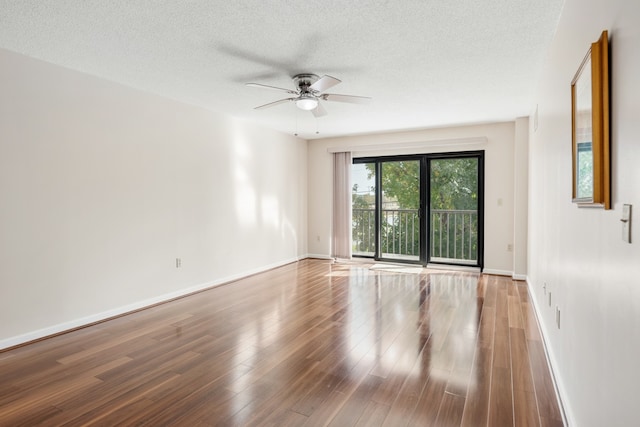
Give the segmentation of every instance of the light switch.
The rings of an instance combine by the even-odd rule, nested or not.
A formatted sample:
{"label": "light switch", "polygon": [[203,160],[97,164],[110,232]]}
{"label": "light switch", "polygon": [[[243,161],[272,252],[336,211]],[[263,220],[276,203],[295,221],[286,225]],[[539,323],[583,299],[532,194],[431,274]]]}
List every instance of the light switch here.
{"label": "light switch", "polygon": [[624,242],[631,243],[631,211],[632,205],[628,204],[624,204],[622,211],[622,217],[620,220],[622,223],[622,238]]}

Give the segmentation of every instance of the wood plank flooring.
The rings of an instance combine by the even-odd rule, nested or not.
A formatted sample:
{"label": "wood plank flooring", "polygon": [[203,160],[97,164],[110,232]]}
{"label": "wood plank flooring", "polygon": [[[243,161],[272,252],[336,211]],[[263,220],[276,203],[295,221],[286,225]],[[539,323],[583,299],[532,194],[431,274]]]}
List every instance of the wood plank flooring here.
{"label": "wood plank flooring", "polygon": [[525,284],[507,278],[469,273],[426,270],[421,275],[370,269],[363,264],[335,264],[322,260],[305,260],[152,308],[0,354],[0,426],[161,425],[210,426],[557,426],[563,425],[540,336]]}

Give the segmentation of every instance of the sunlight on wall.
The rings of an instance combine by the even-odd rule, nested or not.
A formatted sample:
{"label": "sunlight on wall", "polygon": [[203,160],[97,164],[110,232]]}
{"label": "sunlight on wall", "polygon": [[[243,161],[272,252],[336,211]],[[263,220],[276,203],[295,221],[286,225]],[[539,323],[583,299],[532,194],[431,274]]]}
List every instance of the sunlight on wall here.
{"label": "sunlight on wall", "polygon": [[298,222],[303,219],[300,209],[302,203],[306,203],[306,181],[300,173],[306,174],[306,169],[300,159],[306,162],[306,146],[300,144],[298,140],[277,134],[269,134],[247,126],[241,121],[236,121],[227,133],[229,181],[216,184],[225,187],[228,201],[218,208],[228,211],[229,220],[237,226],[237,230],[230,238],[230,244],[241,251],[250,246],[253,253],[268,259],[285,259],[289,261],[297,259],[299,255],[306,253],[306,248],[299,248],[301,238]]}
{"label": "sunlight on wall", "polygon": [[283,242],[289,242],[293,250],[297,252],[298,244],[298,236],[294,226],[289,219],[285,216],[283,216],[282,221],[281,233],[281,237]]}
{"label": "sunlight on wall", "polygon": [[276,229],[280,229],[280,213],[279,202],[276,196],[270,195],[264,195],[261,199],[260,210],[262,223],[263,227],[265,225],[272,227]]}
{"label": "sunlight on wall", "polygon": [[247,143],[242,137],[242,132],[238,131],[233,133],[236,137],[232,144],[231,157],[232,172],[235,180],[233,193],[235,197],[236,216],[241,226],[255,226],[257,222],[257,200],[256,191],[251,180],[249,172],[247,168],[251,161],[251,151]]}

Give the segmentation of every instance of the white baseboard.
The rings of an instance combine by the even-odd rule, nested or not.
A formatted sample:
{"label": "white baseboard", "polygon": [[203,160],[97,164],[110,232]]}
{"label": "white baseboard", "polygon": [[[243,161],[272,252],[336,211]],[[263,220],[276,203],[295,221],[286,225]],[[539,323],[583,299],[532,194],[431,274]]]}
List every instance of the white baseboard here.
{"label": "white baseboard", "polygon": [[16,336],[0,340],[0,350],[20,345],[79,328],[103,321],[132,312],[208,289],[227,283],[298,261],[299,259],[296,257],[233,275],[211,281],[147,299],[88,316],[61,323],[48,327],[29,332]]}
{"label": "white baseboard", "polygon": [[514,279],[512,280],[526,281],[527,279],[527,275],[525,274],[519,274],[513,273],[512,278]]}
{"label": "white baseboard", "polygon": [[307,254],[299,258],[302,259],[309,258],[318,259],[333,260],[334,258],[328,255],[324,254]]}
{"label": "white baseboard", "polygon": [[488,269],[486,268],[482,270],[482,273],[487,274],[505,276],[513,276],[513,271],[500,270],[496,269]]}
{"label": "white baseboard", "polygon": [[564,425],[568,427],[576,425],[569,406],[564,404],[564,402],[569,402],[565,389],[561,381],[560,382],[556,375],[557,369],[557,363],[553,351],[548,345],[549,340],[547,331],[544,325],[540,320],[541,314],[537,299],[533,291],[533,287],[528,276],[526,278],[527,287],[529,294],[529,299],[532,303],[534,308],[536,321],[539,329],[541,333],[543,346],[547,362],[550,367],[552,380],[556,393],[558,403],[563,420]]}
{"label": "white baseboard", "polygon": [[[438,264],[434,264],[428,263],[426,267],[428,269],[436,270],[455,271],[465,272],[480,273],[480,268],[476,267],[460,265]],[[411,264],[402,264],[406,266]],[[420,264],[417,265],[420,266]]]}

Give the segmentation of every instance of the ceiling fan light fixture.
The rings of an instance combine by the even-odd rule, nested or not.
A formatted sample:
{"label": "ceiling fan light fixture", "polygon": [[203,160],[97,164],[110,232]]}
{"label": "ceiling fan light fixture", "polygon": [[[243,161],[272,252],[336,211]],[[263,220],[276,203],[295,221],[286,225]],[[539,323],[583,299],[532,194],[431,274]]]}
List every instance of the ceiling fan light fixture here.
{"label": "ceiling fan light fixture", "polygon": [[295,101],[297,107],[300,109],[307,111],[314,110],[318,105],[318,100],[314,97],[307,95],[301,95],[300,98]]}

